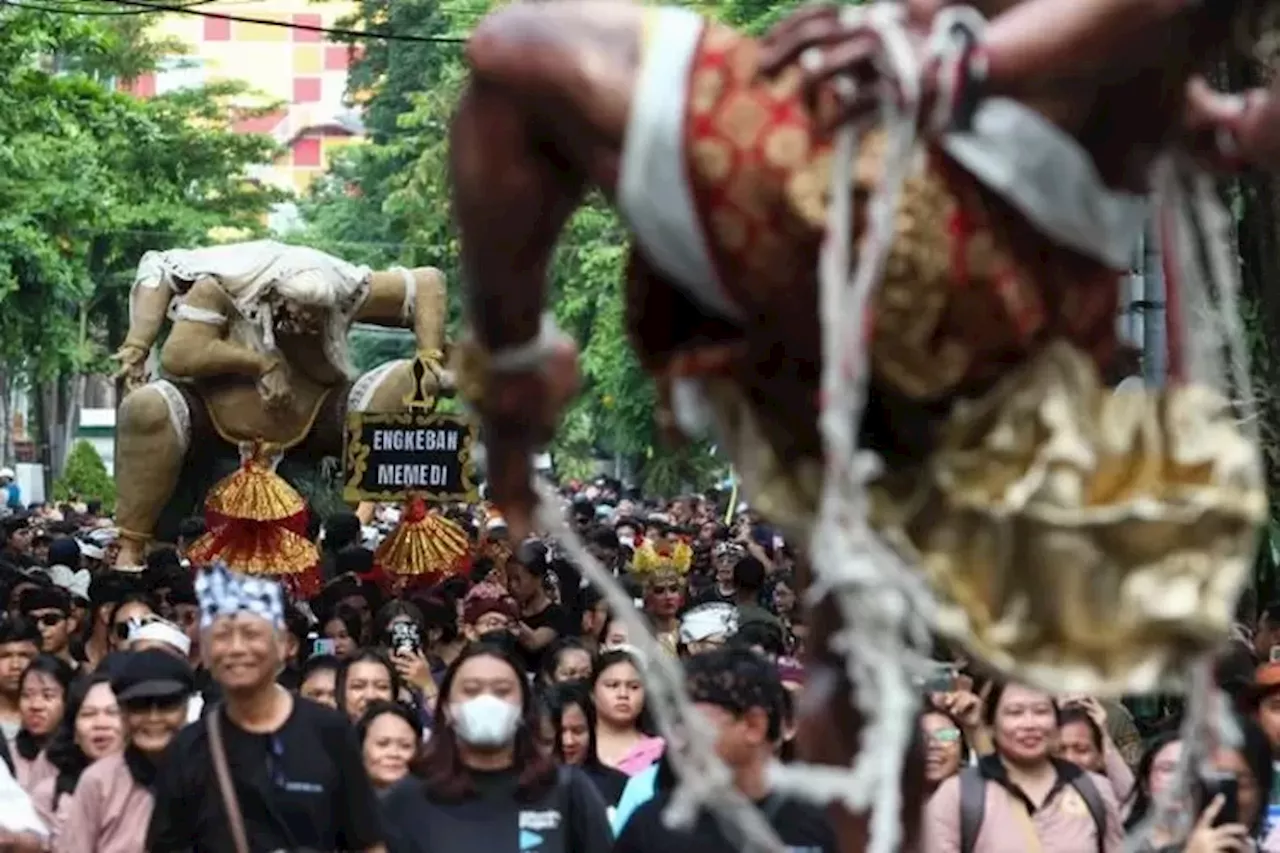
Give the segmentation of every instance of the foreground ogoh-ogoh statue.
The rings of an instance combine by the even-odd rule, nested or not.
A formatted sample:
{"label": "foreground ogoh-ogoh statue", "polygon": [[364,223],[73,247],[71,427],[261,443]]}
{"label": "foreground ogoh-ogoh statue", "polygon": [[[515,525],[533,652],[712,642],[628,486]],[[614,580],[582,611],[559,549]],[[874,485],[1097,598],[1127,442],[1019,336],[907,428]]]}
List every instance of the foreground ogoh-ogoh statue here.
{"label": "foreground ogoh-ogoh statue", "polygon": [[[971,39],[927,40],[942,2],[912,1],[909,24],[922,73],[921,154],[904,188],[887,264],[872,298],[866,339],[872,381],[860,442],[881,456],[886,474],[871,485],[871,524],[926,573],[940,602],[939,624],[1000,668],[1078,690],[1107,693],[1150,688],[1214,643],[1227,626],[1266,508],[1258,454],[1218,395],[1197,385],[1174,383],[1166,391],[1113,395],[1107,381],[1117,355],[1118,286],[1148,221],[1151,168],[1169,150],[1222,162],[1257,153],[1258,114],[1212,94],[1194,75],[1234,32],[1239,4],[1120,0],[988,0],[976,4],[989,23]],[[866,121],[874,108],[821,79],[831,69],[853,73],[856,93],[882,92],[867,56],[883,44],[833,9],[802,9],[759,42],[685,9],[554,0],[506,6],[481,22],[467,44],[471,78],[452,125],[452,179],[473,338],[460,353],[458,386],[483,416],[491,493],[518,537],[535,507],[529,457],[552,433],[578,382],[576,347],[541,321],[548,262],[564,224],[592,188],[611,199],[635,239],[625,286],[631,342],[660,389],[659,423],[675,429],[708,412],[758,508],[803,542],[818,506],[824,454],[819,422],[822,355],[817,264],[828,216],[833,146],[824,131],[848,113]],[[834,700],[810,704],[802,733],[816,759],[844,762],[854,750],[859,714]],[[852,180],[858,234],[882,176],[887,134],[873,131],[861,140]],[[839,661],[825,646],[838,621],[820,607],[811,639],[817,669]],[[865,823],[841,824],[844,850],[861,850]]]}
{"label": "foreground ogoh-ogoh statue", "polygon": [[[177,486],[187,458],[258,445],[279,453],[304,450],[311,458],[340,457],[347,411],[399,412],[414,386],[410,360],[390,361],[360,376],[353,376],[346,338],[353,322],[413,329],[420,353],[440,353],[445,317],[445,283],[441,272],[430,268],[373,272],[315,250],[265,240],[200,249],[148,253],[142,260],[131,295],[131,323],[120,357],[127,391],[118,408],[115,468],[118,487],[117,519],[123,543],[117,567],[138,566],[159,518]],[[145,362],[167,316],[173,321],[159,354],[160,377],[148,378]]]}

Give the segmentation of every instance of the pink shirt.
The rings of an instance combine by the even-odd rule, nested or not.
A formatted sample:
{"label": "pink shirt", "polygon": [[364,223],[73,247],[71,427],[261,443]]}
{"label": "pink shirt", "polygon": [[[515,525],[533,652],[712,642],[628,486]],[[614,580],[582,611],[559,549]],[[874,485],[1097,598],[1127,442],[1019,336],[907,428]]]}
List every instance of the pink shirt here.
{"label": "pink shirt", "polygon": [[56,810],[54,806],[54,798],[56,794],[57,774],[43,778],[31,793],[31,799],[38,815],[49,830],[51,838],[50,843],[55,846],[70,808],[73,793],[65,793],[58,798]]}
{"label": "pink shirt", "polygon": [[[1096,825],[1083,798],[1071,785],[1060,789],[1046,804],[1029,816],[1022,801],[996,782],[986,781],[985,786],[985,806],[983,820],[975,841],[974,853],[1095,853],[1098,849]],[[926,806],[924,829],[924,853],[959,853],[961,839],[960,776],[953,776],[941,784]],[[1089,775],[1106,807],[1106,824],[1103,846],[1104,853],[1121,853],[1124,846],[1124,834],[1117,801],[1108,780],[1095,774]]]}
{"label": "pink shirt", "polygon": [[44,749],[32,760],[24,759],[18,752],[16,746],[11,744],[11,755],[14,763],[15,777],[21,787],[30,794],[45,779],[51,776],[56,776],[58,770],[48,761]]}
{"label": "pink shirt", "polygon": [[616,769],[628,776],[633,776],[645,769],[660,759],[665,749],[665,740],[660,737],[647,737],[636,744],[618,764]]}
{"label": "pink shirt", "polygon": [[126,764],[123,752],[103,757],[84,771],[71,798],[60,833],[53,846],[54,853],[144,853],[147,831],[154,805],[153,794],[135,781]]}

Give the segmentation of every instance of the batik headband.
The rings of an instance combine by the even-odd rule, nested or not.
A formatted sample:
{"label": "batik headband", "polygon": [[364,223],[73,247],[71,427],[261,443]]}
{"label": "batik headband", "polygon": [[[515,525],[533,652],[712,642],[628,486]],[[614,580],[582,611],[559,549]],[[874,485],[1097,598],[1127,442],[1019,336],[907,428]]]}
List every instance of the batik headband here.
{"label": "batik headband", "polygon": [[284,595],[281,586],[274,581],[265,578],[232,573],[223,562],[217,562],[198,575],[195,582],[195,590],[201,614],[201,628],[209,628],[217,618],[245,613],[265,619],[280,628],[285,625]]}

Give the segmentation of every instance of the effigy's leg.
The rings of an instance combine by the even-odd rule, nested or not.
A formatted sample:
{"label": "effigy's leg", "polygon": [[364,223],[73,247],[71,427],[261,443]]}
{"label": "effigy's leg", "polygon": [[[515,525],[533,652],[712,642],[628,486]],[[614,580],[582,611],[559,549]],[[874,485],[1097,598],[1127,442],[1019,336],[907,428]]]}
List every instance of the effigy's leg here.
{"label": "effigy's leg", "polygon": [[124,568],[141,566],[146,542],[150,540],[160,515],[176,488],[190,440],[191,414],[188,401],[171,382],[157,380],[129,393],[121,402],[117,412],[117,445],[115,459],[115,476],[118,486],[116,517],[123,542],[115,566]]}

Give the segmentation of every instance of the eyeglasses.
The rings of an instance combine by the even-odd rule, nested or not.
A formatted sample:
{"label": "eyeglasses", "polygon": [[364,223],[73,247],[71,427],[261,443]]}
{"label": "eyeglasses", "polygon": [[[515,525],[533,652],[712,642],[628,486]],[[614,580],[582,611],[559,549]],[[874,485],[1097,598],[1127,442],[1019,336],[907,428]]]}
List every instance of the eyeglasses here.
{"label": "eyeglasses", "polygon": [[928,737],[932,740],[942,743],[954,743],[959,741],[961,737],[961,733],[959,729],[955,728],[944,728],[929,732]]}
{"label": "eyeglasses", "polygon": [[61,613],[45,613],[33,617],[40,626],[47,627],[53,627],[66,621],[66,615]]}

